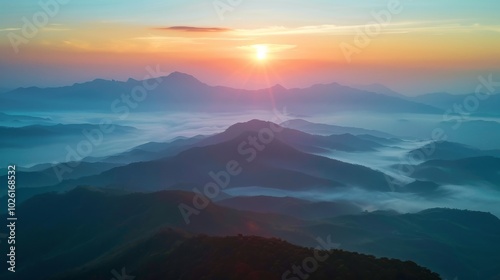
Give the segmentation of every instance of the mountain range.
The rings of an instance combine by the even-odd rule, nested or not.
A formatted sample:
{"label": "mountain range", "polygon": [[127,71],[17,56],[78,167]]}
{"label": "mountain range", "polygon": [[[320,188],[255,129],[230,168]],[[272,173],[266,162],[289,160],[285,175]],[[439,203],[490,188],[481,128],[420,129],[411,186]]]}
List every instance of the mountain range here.
{"label": "mountain range", "polygon": [[297,114],[306,113],[304,106],[311,110],[326,112],[352,110],[383,112],[430,113],[440,113],[440,110],[434,107],[400,98],[340,85],[336,83],[315,85],[301,89],[287,89],[279,85],[260,90],[247,90],[218,86],[211,86],[201,82],[191,75],[178,72],[174,72],[167,76],[141,81],[130,79],[125,82],[97,79],[93,81],[69,86],[54,88],[39,88],[35,87],[21,88],[0,94],[0,110],[36,110],[40,111],[65,110],[73,110],[112,111],[121,114],[126,110],[127,103],[122,101],[122,95],[131,96],[133,89],[138,87],[143,88],[145,84],[157,86],[148,91],[145,96],[130,102],[142,104],[136,109],[140,111],[155,111],[162,110],[181,111],[187,108],[198,111],[211,111],[223,112],[247,110],[269,110],[287,107]]}
{"label": "mountain range", "polygon": [[[1,279],[110,279],[125,271],[140,279],[306,279],[293,272],[292,266],[311,259],[320,239],[321,252],[330,256],[309,273],[311,279],[500,279],[500,222],[495,204],[500,182],[500,137],[496,95],[466,115],[446,112],[467,97],[438,94],[408,97],[379,84],[349,87],[335,83],[288,89],[280,85],[258,90],[247,90],[208,85],[187,74],[175,72],[169,75],[144,81],[130,79],[124,82],[101,79],[59,88],[20,88],[0,94],[0,150],[5,161],[0,170],[0,181],[8,181],[6,165],[14,158],[17,165],[16,213],[22,219],[16,228],[18,245],[16,276],[0,271]],[[195,199],[205,198],[207,189],[215,186],[219,191],[187,220],[180,205],[194,206]],[[111,119],[115,131],[103,135],[102,143],[92,144],[86,133],[102,129],[96,122]],[[93,150],[80,158],[68,156],[68,149],[82,149],[82,141],[87,141]],[[142,86],[156,84],[141,97],[134,96]],[[428,140],[439,128],[445,141]],[[8,200],[5,188],[0,191],[0,201]],[[0,219],[7,219],[4,207],[0,212]],[[477,211],[444,208],[449,206]],[[257,120],[273,118],[273,122]]]}
{"label": "mountain range", "polygon": [[[497,266],[500,235],[500,220],[488,213],[447,209],[432,209],[412,214],[401,214],[391,211],[377,211],[308,221],[277,214],[240,211],[211,204],[187,226],[178,210],[179,203],[189,203],[194,194],[186,192],[168,191],[147,194],[141,193],[128,194],[110,190],[87,187],[76,189],[64,194],[45,194],[30,199],[18,207],[18,215],[23,217],[23,222],[18,225],[17,239],[19,243],[17,277],[30,277],[36,274],[38,279],[88,279],[89,275],[109,277],[110,270],[125,267],[137,276],[176,278],[160,268],[166,265],[180,267],[179,273],[202,271],[208,268],[203,263],[214,261],[225,256],[238,261],[229,265],[230,271],[241,265],[249,269],[255,265],[261,268],[262,272],[274,274],[310,255],[310,251],[276,240],[245,236],[256,235],[268,238],[282,238],[303,246],[314,247],[318,245],[318,237],[334,248],[339,246],[344,250],[362,252],[378,256],[410,260],[425,266],[447,278],[459,275],[464,279],[495,279],[500,273]],[[319,269],[317,279],[324,279],[327,267],[341,269],[340,263],[349,258],[349,267],[358,261],[351,258],[364,259],[356,271],[348,268],[337,273],[349,273],[346,279],[359,279],[351,273],[387,273],[384,279],[440,279],[428,271],[417,267],[413,263],[374,259],[342,251],[334,251],[332,260],[337,260]],[[276,266],[271,262],[253,262],[256,258],[244,257],[239,253],[246,245],[255,246],[255,254],[275,252],[274,260],[280,263]],[[219,255],[226,250],[214,250],[212,246],[242,248]],[[216,236],[241,236],[227,238],[195,237],[201,233]],[[199,265],[192,266],[193,258],[184,259],[184,254],[197,257]],[[388,266],[394,266],[401,273],[385,272]],[[285,253],[303,249],[302,253]],[[10,275],[2,271],[2,279]],[[362,279],[372,279],[366,276],[356,276]],[[184,250],[193,246],[199,249]],[[44,215],[51,219],[39,219]],[[195,270],[184,270],[194,266]]]}

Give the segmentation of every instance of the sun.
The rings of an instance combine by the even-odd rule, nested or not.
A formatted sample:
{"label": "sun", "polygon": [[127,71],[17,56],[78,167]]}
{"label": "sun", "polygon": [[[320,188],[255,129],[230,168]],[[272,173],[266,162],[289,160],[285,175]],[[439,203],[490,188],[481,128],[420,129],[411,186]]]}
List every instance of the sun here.
{"label": "sun", "polygon": [[261,61],[266,59],[267,57],[268,51],[268,47],[264,45],[257,45],[256,47],[255,45],[256,51],[256,55],[257,59]]}

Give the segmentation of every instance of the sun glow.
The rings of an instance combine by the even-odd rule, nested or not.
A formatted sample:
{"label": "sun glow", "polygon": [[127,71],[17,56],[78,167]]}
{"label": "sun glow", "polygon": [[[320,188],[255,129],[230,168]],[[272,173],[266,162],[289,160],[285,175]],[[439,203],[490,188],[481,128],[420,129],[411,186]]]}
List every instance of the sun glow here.
{"label": "sun glow", "polygon": [[258,60],[265,60],[267,58],[268,48],[267,46],[263,45],[259,45],[257,46],[256,47],[256,56]]}

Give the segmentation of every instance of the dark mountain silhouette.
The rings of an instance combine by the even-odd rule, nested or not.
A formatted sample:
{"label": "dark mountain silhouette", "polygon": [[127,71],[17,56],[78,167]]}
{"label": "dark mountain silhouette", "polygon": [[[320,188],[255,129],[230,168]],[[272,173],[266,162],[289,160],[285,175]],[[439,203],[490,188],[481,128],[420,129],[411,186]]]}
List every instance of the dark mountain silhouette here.
{"label": "dark mountain silhouette", "polygon": [[353,87],[358,89],[377,93],[400,98],[407,99],[408,97],[393,90],[384,85],[376,83],[372,84],[364,85],[354,85]]}
{"label": "dark mountain silhouette", "polygon": [[[90,279],[101,280],[108,279],[111,271],[124,265],[130,270],[128,274],[143,280],[168,279],[182,279],[191,280],[205,279],[209,280],[230,279],[250,280],[255,279],[269,280],[280,279],[291,279],[293,273],[283,276],[287,271],[291,271],[293,264],[301,265],[304,259],[314,257],[314,250],[310,248],[302,248],[278,239],[269,239],[252,236],[224,237],[215,237],[203,236],[186,238],[169,230],[165,230],[148,239],[142,240],[99,262],[94,262],[90,266],[53,279]],[[326,260],[318,265],[316,271],[309,273],[304,270],[303,275],[310,279],[373,279],[374,274],[383,279],[440,279],[438,275],[411,262],[405,262],[383,258],[377,259],[370,256],[336,250],[327,251],[323,250],[317,253],[328,256]]]}
{"label": "dark mountain silhouette", "polygon": [[334,125],[314,123],[301,119],[291,119],[293,120],[288,120],[280,124],[281,126],[302,131],[307,133],[314,134],[322,135],[343,134],[350,134],[358,136],[361,135],[371,135],[376,137],[385,138],[395,138],[395,136],[387,133],[375,130],[371,130],[359,128],[351,127],[346,127]]}
{"label": "dark mountain silhouette", "polygon": [[[452,121],[442,122],[440,123],[440,127],[446,131],[448,141],[462,143],[485,150],[500,150],[500,123],[495,120],[469,120],[465,121],[460,117],[454,116]],[[483,135],[487,135],[487,137],[480,137]]]}
{"label": "dark mountain silhouette", "polygon": [[[194,233],[204,233],[214,235],[235,235],[240,234],[287,238],[296,242],[313,239],[304,234],[289,232],[286,228],[302,222],[291,218],[279,215],[248,213],[225,208],[211,204],[198,216],[193,215],[191,225],[186,225],[178,207],[181,202],[191,206],[194,193],[178,192],[163,192],[147,194],[124,194],[114,191],[86,187],[76,189],[63,195],[46,194],[35,197],[20,205],[16,214],[24,218],[24,222],[18,224],[16,239],[19,245],[17,258],[16,279],[29,279],[29,275],[37,274],[36,279],[45,279],[50,276],[92,261],[102,255],[142,238],[149,237],[163,227],[169,227],[188,230]],[[3,269],[0,273],[2,279],[11,273]],[[281,230],[273,225],[280,225]]]}
{"label": "dark mountain silhouette", "polygon": [[[75,185],[88,185],[105,186],[111,184],[115,184],[127,186],[137,190],[154,190],[163,189],[175,184],[184,183],[199,185],[204,185],[213,180],[209,173],[225,170],[228,162],[237,161],[244,170],[240,175],[232,177],[229,185],[233,187],[240,186],[258,186],[291,190],[311,190],[316,188],[320,189],[344,186],[355,186],[375,190],[388,190],[387,181],[383,173],[368,168],[302,152],[282,142],[276,138],[261,151],[250,147],[249,142],[250,137],[258,137],[256,132],[248,131],[231,140],[214,145],[192,148],[182,152],[173,157],[155,161],[136,163],[112,169],[99,175],[80,179],[74,182],[66,182]],[[243,145],[247,149],[245,155],[240,149]],[[215,137],[222,137],[221,142],[227,134],[221,134]],[[248,149],[252,149],[253,153],[248,152]]]}
{"label": "dark mountain silhouette", "polygon": [[431,160],[418,165],[414,166],[415,170],[412,175],[415,178],[423,180],[427,180],[443,184],[470,185],[476,185],[486,184],[497,187],[500,186],[500,158],[492,157],[474,157],[455,160]]}
{"label": "dark mountain silhouette", "polygon": [[451,142],[444,141],[442,142],[436,142],[430,143],[418,149],[409,152],[409,155],[413,158],[417,159],[430,160],[434,159],[451,160],[471,157],[488,156],[493,156],[500,157],[500,150],[481,150],[467,145]]}
{"label": "dark mountain silhouette", "polygon": [[287,128],[274,123],[254,119],[250,121],[242,123],[238,123],[231,126],[223,132],[212,137],[207,138],[200,142],[200,146],[219,143],[231,140],[245,132],[250,132],[257,133],[265,129],[275,128],[280,131],[273,133],[275,138],[304,152],[319,152],[329,150],[336,150],[352,152],[363,151],[371,151],[384,146],[376,142],[360,138],[351,134],[331,135],[327,136],[313,135],[294,129]]}
{"label": "dark mountain silhouette", "polygon": [[[77,179],[83,177],[99,174],[105,171],[119,166],[119,164],[100,162],[95,163],[79,162],[72,162],[66,163],[57,164],[53,167],[51,166],[39,171],[17,171],[18,178],[20,188],[30,188],[54,185],[58,184],[63,179]],[[65,176],[58,177],[57,173],[53,169],[65,170],[64,167],[72,171],[62,174]],[[7,181],[7,174],[0,177],[0,180]],[[0,194],[3,195],[7,193],[7,189],[0,190]],[[68,166],[76,166],[73,168]]]}
{"label": "dark mountain silhouette", "polygon": [[[37,279],[70,271],[74,277],[90,272],[99,273],[127,266],[128,270],[143,274],[148,266],[154,268],[168,260],[181,259],[182,254],[190,255],[209,252],[216,254],[234,254],[222,242],[210,248],[208,244],[197,243],[200,251],[186,247],[169,258],[170,246],[175,243],[179,245],[176,234],[171,238],[157,240],[152,247],[147,246],[162,229],[167,227],[196,234],[201,233],[221,236],[241,234],[283,238],[293,243],[314,247],[318,245],[315,238],[331,236],[331,241],[341,245],[342,249],[404,260],[412,260],[433,270],[448,278],[461,274],[461,279],[492,279],[499,272],[494,269],[500,260],[500,219],[487,213],[447,209],[431,209],[413,214],[401,214],[391,211],[379,211],[363,214],[341,216],[311,223],[280,215],[240,211],[211,204],[197,216],[193,214],[190,226],[186,225],[178,209],[179,203],[191,204],[194,193],[168,191],[146,194],[120,194],[119,192],[87,187],[77,189],[65,194],[46,194],[33,198],[18,206],[18,216],[23,217],[23,223],[19,223],[17,230],[18,252],[17,279],[28,279],[37,272]],[[258,252],[266,254],[273,252],[280,254],[291,251],[261,248],[258,244],[253,244]],[[198,267],[192,261],[181,266],[186,268]],[[352,265],[356,261],[352,259],[344,265]],[[1,271],[2,279],[10,273]],[[257,260],[252,252],[250,260]],[[231,243],[235,247],[239,248],[238,243]],[[237,253],[234,258],[243,257]],[[154,256],[160,257],[156,263]],[[277,256],[275,260],[283,260]]]}
{"label": "dark mountain silhouette", "polygon": [[[68,141],[74,140],[79,141],[86,139],[82,133],[83,130],[91,131],[95,129],[100,130],[100,125],[84,124],[58,124],[56,125],[34,125],[19,127],[6,127],[0,126],[0,135],[4,136],[0,140],[0,147],[5,148],[30,148],[34,146],[39,146],[51,144],[55,142]],[[138,131],[135,127],[114,125],[113,136],[122,136],[133,133]]]}
{"label": "dark mountain silhouette", "polygon": [[[207,146],[231,140],[243,133],[248,131],[255,132],[268,128],[272,125],[279,127],[278,125],[263,121],[257,120],[252,120],[247,122],[235,124],[224,131],[215,135],[209,136],[198,136],[190,138],[182,138],[166,143],[148,143],[133,148],[128,151],[112,156],[95,159],[91,159],[91,161],[100,161],[123,164],[144,161],[150,161],[173,156],[190,148]],[[327,152],[331,150],[335,150],[352,152],[373,151],[379,148],[383,147],[383,143],[392,144],[390,139],[385,140],[381,138],[372,138],[367,135],[355,136],[348,134],[324,136],[307,134],[298,130],[280,127],[281,131],[275,134],[276,138],[298,149],[306,152],[321,153]]]}
{"label": "dark mountain silhouette", "polygon": [[47,124],[53,124],[53,122],[50,118],[46,118],[36,117],[24,115],[17,115],[8,114],[0,112],[0,124],[7,126],[20,126],[27,125],[35,123],[42,124],[40,123]]}
{"label": "dark mountain silhouette", "polygon": [[333,202],[315,202],[289,197],[252,196],[254,197],[235,197],[215,202],[219,205],[240,210],[264,213],[274,213],[293,216],[303,219],[310,219],[315,220],[350,214],[362,213],[362,209],[354,204],[347,201]]}
{"label": "dark mountain silhouette", "polygon": [[[369,151],[383,146],[375,142],[351,135],[339,135],[325,136],[311,135],[295,130],[280,127],[273,123],[256,120],[235,124],[223,132],[209,137],[180,138],[168,143],[148,143],[134,148],[129,151],[112,156],[100,158],[86,159],[69,173],[64,173],[65,182],[60,184],[59,179],[51,165],[40,167],[35,172],[23,173],[23,187],[51,187],[25,191],[19,198],[22,201],[34,195],[49,191],[58,191],[70,189],[78,185],[94,185],[98,186],[115,185],[145,191],[145,186],[154,190],[163,189],[181,183],[204,185],[213,180],[207,173],[225,170],[228,161],[235,160],[250,166],[242,174],[231,179],[231,186],[259,186],[292,190],[345,186],[350,185],[383,190],[389,189],[382,173],[362,166],[350,164],[301,152],[293,148],[311,152],[325,152],[329,150],[358,151]],[[258,153],[257,161],[250,163],[245,162],[248,155],[243,155],[238,152],[238,146],[244,142],[248,142],[248,137],[258,136],[258,132],[269,127],[280,128],[280,132],[274,133],[274,141],[263,151]],[[147,174],[147,179],[137,175],[140,169]],[[122,169],[109,169],[122,165]]]}
{"label": "dark mountain silhouette", "polygon": [[500,219],[489,213],[463,210],[443,209],[431,209],[413,214],[397,214],[378,211],[361,215],[353,215],[330,218],[328,223],[315,225],[307,228],[308,231],[314,232],[320,236],[327,234],[332,234],[332,238],[342,244],[343,249],[405,260],[410,259],[439,273],[445,279],[453,279],[456,275],[460,275],[460,279],[495,279],[498,274],[498,264],[500,260]]}
{"label": "dark mountain silhouette", "polygon": [[[385,112],[390,112],[395,113],[399,112],[418,113],[425,113],[436,114],[441,113],[441,110],[431,106],[418,103],[395,97],[389,96],[382,94],[365,91],[343,86],[337,83],[325,84],[315,85],[305,89],[295,89],[289,90],[291,96],[286,96],[287,102],[285,105],[293,112],[300,113],[306,113],[312,109],[323,112],[342,111],[350,111],[355,110]],[[305,104],[311,105],[305,110]]]}
{"label": "dark mountain silhouette", "polygon": [[[171,109],[175,111],[181,111],[187,108],[191,111],[239,111],[243,109],[259,109],[269,110],[286,107],[299,114],[305,109],[325,112],[353,110],[384,112],[430,113],[439,113],[440,110],[433,107],[399,98],[342,86],[338,84],[318,85],[302,89],[286,89],[280,86],[259,90],[244,90],[218,86],[215,87],[202,83],[191,75],[175,72],[167,76],[150,79],[145,82],[149,85],[158,84],[155,88],[149,91],[147,97],[141,101],[141,106],[136,110],[145,111]],[[25,110],[34,109],[41,111],[60,110],[109,110],[111,104],[116,101],[115,107],[119,111],[121,96],[125,94],[130,94],[134,87],[143,86],[144,82],[131,79],[125,82],[102,80],[98,79],[90,82],[65,87],[53,88],[20,88],[1,95],[0,100],[9,101],[10,110],[21,109]],[[6,102],[0,102],[0,109],[5,109]]]}
{"label": "dark mountain silhouette", "polygon": [[150,161],[173,156],[180,152],[196,146],[203,146],[197,144],[206,137],[204,136],[196,136],[196,137],[176,139],[170,142],[160,143],[156,142],[152,142],[140,145],[129,150],[115,155],[95,159],[84,159],[86,160],[90,160],[94,162],[102,161],[107,162],[124,164],[128,164],[136,162]]}
{"label": "dark mountain silhouette", "polygon": [[[363,151],[370,151],[384,146],[377,143],[377,138],[365,136],[354,136],[349,134],[325,136],[312,135],[296,130],[281,127],[273,123],[256,120],[233,125],[221,133],[209,137],[201,136],[190,138],[182,138],[166,143],[147,143],[133,148],[129,151],[106,157],[86,159],[75,168],[71,168],[71,172],[66,172],[62,179],[69,180],[98,174],[117,166],[140,162],[149,162],[175,156],[182,152],[192,148],[205,147],[216,144],[220,144],[219,149],[231,149],[236,152],[239,144],[233,139],[240,137],[240,143],[248,140],[240,135],[251,133],[258,134],[259,130],[268,129],[272,126],[281,130],[273,135],[277,141],[281,141],[297,149],[307,152],[314,152],[319,153],[334,150],[354,152]],[[56,174],[52,165],[42,165],[34,171],[22,173],[23,187],[40,187],[58,184],[60,179]],[[323,180],[324,176],[308,181],[315,185],[340,184]],[[298,169],[288,171],[282,170],[276,174],[296,174],[303,177],[303,175],[297,173]],[[73,166],[74,163],[62,163],[55,168],[64,168],[64,166]],[[160,163],[144,163],[155,165],[163,165],[167,167],[164,160]],[[96,181],[84,181],[83,184],[100,184]],[[241,155],[232,154],[234,159],[242,159]],[[165,181],[173,184],[182,182],[165,180]],[[274,169],[287,169],[275,165]],[[232,141],[231,146],[222,143]],[[335,181],[332,177],[326,175],[327,179]],[[276,155],[276,157],[282,157],[286,154]],[[150,182],[155,186],[159,182]],[[219,165],[225,163],[219,161]],[[196,161],[203,162],[201,159]],[[318,177],[316,174],[311,176]],[[188,161],[183,159],[184,163]],[[184,167],[190,170],[188,166]]]}
{"label": "dark mountain silhouette", "polygon": [[438,192],[439,184],[429,181],[425,181],[415,180],[415,181],[404,186],[402,190],[412,193],[420,194],[426,196],[435,196],[433,197],[439,196],[444,194],[440,192]]}

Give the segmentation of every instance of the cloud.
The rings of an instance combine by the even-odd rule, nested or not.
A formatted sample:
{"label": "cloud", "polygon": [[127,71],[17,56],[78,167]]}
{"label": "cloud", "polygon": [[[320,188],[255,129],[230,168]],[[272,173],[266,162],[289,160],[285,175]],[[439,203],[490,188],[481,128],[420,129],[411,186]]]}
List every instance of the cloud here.
{"label": "cloud", "polygon": [[[399,22],[391,23],[381,26],[381,33],[389,33],[400,34],[415,32],[442,33],[462,32],[487,31],[500,32],[500,26],[494,25],[466,24],[459,20],[444,20],[440,21]],[[283,26],[271,26],[262,28],[250,29],[235,29],[235,33],[241,36],[253,37],[268,36],[291,35],[323,34],[340,35],[349,35],[356,34],[357,30],[366,28],[368,24],[349,25],[336,25],[330,24],[301,26],[292,28]]]}
{"label": "cloud", "polygon": [[263,28],[251,29],[241,29],[235,30],[240,34],[248,36],[260,36],[279,35],[302,34],[309,34],[326,33],[330,32],[336,28],[336,25],[320,25],[316,26],[305,26],[293,28],[289,28],[282,26],[272,26]]}
{"label": "cloud", "polygon": [[20,28],[2,28],[1,30],[0,28],[0,32],[7,31],[16,31],[22,29]]}
{"label": "cloud", "polygon": [[61,28],[49,27],[45,27],[41,29],[44,31],[68,31],[73,29],[67,28]]}
{"label": "cloud", "polygon": [[275,53],[284,51],[296,48],[297,47],[296,45],[280,44],[257,44],[253,45],[250,45],[237,47],[240,49],[251,51],[253,51],[262,47],[265,47],[267,52],[271,53]]}
{"label": "cloud", "polygon": [[211,33],[224,32],[232,31],[233,30],[228,28],[210,27],[202,27],[182,26],[173,26],[171,27],[156,28],[154,29],[161,30],[168,30],[186,32],[198,32],[200,33],[207,32]]}
{"label": "cloud", "polygon": [[[251,29],[235,29],[219,27],[205,27],[183,26],[160,27],[154,28],[155,30],[174,31],[190,33],[226,33],[231,36],[251,38],[268,36],[321,34],[340,35],[350,35],[355,34],[359,29],[364,30],[368,24],[345,25],[321,24],[323,25],[313,25],[293,27],[277,26],[273,26]],[[381,26],[381,33],[390,34],[400,34],[420,32],[421,33],[455,33],[468,32],[487,31],[500,32],[500,27],[493,25],[466,24],[461,20],[455,20],[429,21],[422,21],[396,22]]]}

